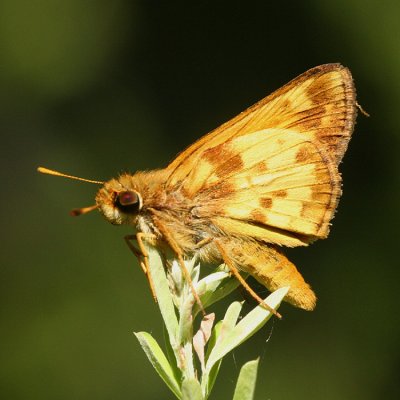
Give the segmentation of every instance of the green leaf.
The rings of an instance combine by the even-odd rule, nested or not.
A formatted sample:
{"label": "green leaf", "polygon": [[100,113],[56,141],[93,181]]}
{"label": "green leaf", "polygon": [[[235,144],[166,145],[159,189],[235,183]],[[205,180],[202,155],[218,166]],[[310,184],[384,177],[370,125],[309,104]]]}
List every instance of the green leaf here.
{"label": "green leaf", "polygon": [[[218,375],[219,369],[222,362],[222,358],[212,367],[210,371],[204,371],[202,378],[202,383],[203,391],[205,394],[205,398],[207,398],[213,387],[215,382]],[[207,350],[205,360],[207,360],[210,354],[216,343],[220,334],[223,321],[219,321],[214,327],[213,331],[207,346]]]}
{"label": "green leaf", "polygon": [[203,400],[200,383],[195,379],[193,378],[191,379],[186,379],[183,381],[182,388],[182,400]]}
{"label": "green leaf", "polygon": [[210,313],[212,314],[205,315],[202,320],[200,324],[200,328],[193,337],[192,344],[193,342],[193,347],[198,357],[201,367],[203,373],[205,369],[205,359],[206,345],[210,338],[212,334],[213,326],[215,318],[215,313]]}
{"label": "green leaf", "polygon": [[223,338],[226,335],[233,329],[236,323],[242,308],[242,303],[238,302],[233,302],[228,308],[225,314],[223,321],[218,322],[215,326],[213,330],[207,350],[206,356],[207,366],[205,370],[203,371],[202,384],[207,397],[211,391],[214,384],[218,375],[220,366],[222,362],[222,358],[218,360],[217,359],[213,366],[208,363],[208,359],[211,353],[212,354],[215,347]]}
{"label": "green leaf", "polygon": [[254,396],[257,375],[258,363],[258,359],[256,360],[250,361],[243,365],[240,372],[234,394],[233,400],[253,400]]}
{"label": "green leaf", "polygon": [[190,294],[190,295],[186,297],[181,299],[181,305],[179,309],[179,317],[180,315],[179,321],[177,339],[178,344],[180,345],[190,339],[192,335],[193,325],[192,311],[195,301],[194,297]]}
{"label": "green leaf", "polygon": [[225,297],[229,294],[240,285],[239,281],[235,277],[231,277],[229,273],[224,271],[218,271],[204,277],[204,278],[199,281],[198,286],[198,292],[201,298],[203,305],[207,307],[221,299]]}
{"label": "green leaf", "polygon": [[[223,357],[230,351],[238,346],[258,331],[269,319],[273,314],[265,308],[259,305],[244,317],[235,327],[225,334],[221,333],[220,337],[211,353],[207,361],[206,370],[210,370],[217,361]],[[276,309],[278,308],[281,302],[289,290],[288,286],[277,290],[265,299],[265,301],[271,308]]]}
{"label": "green leaf", "polygon": [[210,338],[208,343],[207,348],[205,359],[207,360],[208,357],[215,345],[217,341],[221,331],[222,323],[224,321],[220,321],[215,324]]}
{"label": "green leaf", "polygon": [[221,339],[222,341],[222,337],[232,330],[235,326],[242,308],[243,303],[242,303],[235,301],[229,306],[226,312],[223,320],[220,335],[221,333]]}
{"label": "green leaf", "polygon": [[[158,303],[170,340],[173,341],[177,334],[178,330],[178,321],[176,315],[172,297],[169,287],[162,260],[157,250],[153,247],[145,244],[149,257],[149,270],[154,286],[154,288]],[[174,343],[171,343],[173,350],[178,346]]]}
{"label": "green leaf", "polygon": [[223,360],[219,359],[213,366],[209,372],[205,371],[205,372],[202,377],[202,384],[205,389],[204,390],[205,394],[205,398],[209,398],[208,397],[212,390],[215,383]]}
{"label": "green leaf", "polygon": [[176,379],[173,369],[169,363],[165,355],[160,347],[156,341],[149,333],[145,332],[137,332],[135,334],[139,342],[146,354],[149,360],[159,375],[178,399],[182,399],[181,389],[180,391],[179,383]]}
{"label": "green leaf", "polygon": [[178,383],[182,381],[182,370],[178,368],[176,356],[174,351],[172,348],[168,334],[165,328],[163,330],[163,336],[165,347],[165,353],[169,363],[174,373],[175,379]]}

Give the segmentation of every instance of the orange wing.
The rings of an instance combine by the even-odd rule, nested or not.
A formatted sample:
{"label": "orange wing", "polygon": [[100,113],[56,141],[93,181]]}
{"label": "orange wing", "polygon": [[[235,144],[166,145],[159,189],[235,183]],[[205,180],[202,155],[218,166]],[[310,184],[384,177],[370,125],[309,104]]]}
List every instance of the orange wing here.
{"label": "orange wing", "polygon": [[178,156],[166,169],[168,175],[167,184],[176,190],[180,188],[186,197],[193,200],[192,214],[199,218],[208,219],[220,230],[228,235],[243,236],[266,242],[289,246],[305,245],[317,239],[326,237],[329,232],[329,225],[341,194],[340,186],[341,180],[338,168],[352,133],[356,114],[355,90],[349,70],[338,64],[328,64],[311,69],[225,124],[203,137]]}
{"label": "orange wing", "polygon": [[343,156],[352,133],[356,114],[355,90],[350,71],[346,68],[339,64],[326,64],[314,68],[307,71],[237,116],[197,141],[180,154],[167,168],[169,172],[169,178],[166,184],[173,186],[184,180],[195,166],[204,151],[220,144],[232,138],[268,128],[284,128],[305,134],[309,139],[325,148],[334,163],[339,164]]}
{"label": "orange wing", "polygon": [[325,238],[329,231],[329,224],[340,196],[340,176],[335,165],[329,161],[326,152],[317,146],[303,134],[287,129],[267,129],[237,137],[205,151],[197,164],[181,185],[181,190],[189,197],[193,199],[192,213],[201,220],[208,219],[222,231],[230,235],[251,237],[263,241],[292,247],[306,244],[319,238]]}

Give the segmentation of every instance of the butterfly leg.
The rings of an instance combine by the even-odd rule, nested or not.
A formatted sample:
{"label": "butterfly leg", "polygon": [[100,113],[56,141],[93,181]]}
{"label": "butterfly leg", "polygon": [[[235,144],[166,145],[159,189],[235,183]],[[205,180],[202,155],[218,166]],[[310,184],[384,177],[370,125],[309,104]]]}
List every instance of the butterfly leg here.
{"label": "butterfly leg", "polygon": [[269,305],[265,303],[263,299],[257,295],[254,291],[248,284],[245,279],[241,276],[237,268],[232,260],[229,256],[221,241],[217,239],[214,239],[214,242],[216,245],[224,262],[229,268],[231,272],[238,280],[248,293],[261,305],[276,316],[281,319],[282,317],[276,310],[272,309]]}
{"label": "butterfly leg", "polygon": [[[156,294],[155,293],[154,285],[150,272],[149,274],[148,261],[148,254],[146,249],[143,243],[146,239],[154,239],[156,236],[149,234],[145,234],[140,232],[135,235],[126,235],[124,238],[129,248],[137,258],[140,265],[144,273],[148,280],[151,292],[154,299],[157,302]],[[139,249],[131,242],[137,241]]]}
{"label": "butterfly leg", "polygon": [[[153,216],[153,221],[155,225],[162,235],[164,240],[175,254],[176,258],[186,280],[189,284],[192,293],[194,298],[200,309],[204,316],[206,314],[204,308],[198,295],[193,285],[192,280],[188,271],[185,264],[183,257],[183,252],[170,231],[161,221],[157,216]],[[154,212],[157,210],[151,210]]]}
{"label": "butterfly leg", "polygon": [[197,243],[194,247],[196,249],[200,249],[206,245],[212,242],[213,240],[213,238],[208,237],[204,239],[203,239]]}

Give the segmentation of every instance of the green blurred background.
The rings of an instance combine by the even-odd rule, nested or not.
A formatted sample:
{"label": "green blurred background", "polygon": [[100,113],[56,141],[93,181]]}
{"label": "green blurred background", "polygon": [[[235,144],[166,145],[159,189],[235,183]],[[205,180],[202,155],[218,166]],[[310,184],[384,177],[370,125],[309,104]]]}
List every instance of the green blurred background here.
{"label": "green blurred background", "polygon": [[329,240],[322,241],[306,249],[293,249],[289,254],[318,293],[319,301],[316,311],[308,314],[285,305],[280,309],[286,318],[269,326],[225,361],[213,398],[230,399],[240,364],[261,354],[257,399],[361,399],[400,398],[398,373],[400,365],[398,290],[399,266],[398,256],[400,180],[400,111],[400,2],[388,1],[202,1],[189,6],[187,1],[54,1],[2,0],[0,4],[0,48],[1,222],[1,360],[0,397],[10,399],[173,399],[148,362],[131,332],[145,330],[162,338],[162,324],[143,275],[122,239],[129,230],[108,225],[95,213],[79,218],[69,218],[69,209],[93,204],[96,186],[39,175],[35,170],[38,164],[88,178],[106,180],[122,171],[162,167],[187,145],[310,67],[327,62],[341,62],[352,70],[358,91],[358,100],[372,117],[359,116],[355,133],[341,168],[344,178],[344,192]]}

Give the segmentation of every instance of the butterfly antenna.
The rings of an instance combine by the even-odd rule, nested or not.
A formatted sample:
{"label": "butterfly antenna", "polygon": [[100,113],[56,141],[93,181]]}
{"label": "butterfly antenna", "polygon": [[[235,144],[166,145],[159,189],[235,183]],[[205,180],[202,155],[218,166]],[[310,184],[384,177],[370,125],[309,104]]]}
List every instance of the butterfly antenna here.
{"label": "butterfly antenna", "polygon": [[[104,182],[100,181],[86,179],[66,174],[58,172],[59,171],[52,170],[42,167],[38,167],[37,170],[41,173],[56,176],[64,177],[70,179],[86,182],[96,184],[104,184]],[[70,213],[73,216],[77,216],[85,214],[98,208],[98,206],[96,205],[86,207],[73,209]]]}
{"label": "butterfly antenna", "polygon": [[73,216],[79,216],[85,214],[94,210],[98,208],[98,206],[97,205],[94,205],[90,206],[81,208],[77,208],[70,211],[70,215]]}
{"label": "butterfly antenna", "polygon": [[64,177],[70,179],[86,182],[96,184],[104,184],[104,182],[100,181],[86,179],[70,175],[65,174],[57,171],[48,169],[43,167],[38,167],[37,170],[41,173],[50,175]]}

